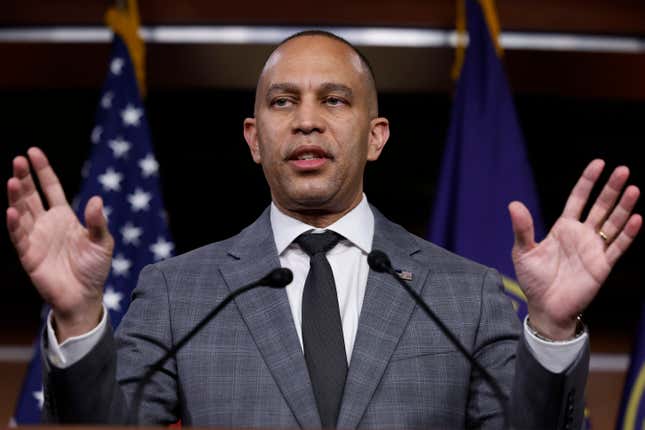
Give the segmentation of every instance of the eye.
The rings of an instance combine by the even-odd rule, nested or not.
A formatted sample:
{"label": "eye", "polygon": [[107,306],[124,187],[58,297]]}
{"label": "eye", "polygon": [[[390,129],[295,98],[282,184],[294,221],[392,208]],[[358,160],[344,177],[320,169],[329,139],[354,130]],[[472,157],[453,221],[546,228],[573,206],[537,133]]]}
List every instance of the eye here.
{"label": "eye", "polygon": [[271,106],[278,107],[284,107],[288,106],[292,103],[291,100],[285,97],[280,97],[273,99],[270,104]]}
{"label": "eye", "polygon": [[325,99],[325,103],[330,106],[339,106],[347,103],[342,99],[338,97],[330,96]]}

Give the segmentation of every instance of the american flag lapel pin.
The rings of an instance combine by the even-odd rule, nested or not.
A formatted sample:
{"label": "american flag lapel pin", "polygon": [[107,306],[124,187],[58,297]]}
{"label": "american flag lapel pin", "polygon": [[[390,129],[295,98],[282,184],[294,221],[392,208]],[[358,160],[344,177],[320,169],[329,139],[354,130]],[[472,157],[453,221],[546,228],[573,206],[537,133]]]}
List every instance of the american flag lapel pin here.
{"label": "american flag lapel pin", "polygon": [[399,278],[406,281],[412,281],[413,275],[411,271],[396,270],[396,272]]}

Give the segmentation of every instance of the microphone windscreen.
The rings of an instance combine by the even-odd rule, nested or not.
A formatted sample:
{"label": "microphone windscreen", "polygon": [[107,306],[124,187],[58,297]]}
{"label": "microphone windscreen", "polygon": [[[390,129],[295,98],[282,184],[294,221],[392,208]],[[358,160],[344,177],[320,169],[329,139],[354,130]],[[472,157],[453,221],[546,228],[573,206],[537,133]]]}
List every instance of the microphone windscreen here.
{"label": "microphone windscreen", "polygon": [[383,251],[377,250],[372,250],[368,256],[368,263],[371,269],[377,272],[381,273],[386,272],[390,272],[392,267],[389,258]]}
{"label": "microphone windscreen", "polygon": [[273,288],[282,288],[286,286],[293,281],[293,274],[291,270],[287,268],[277,268],[272,271],[266,278],[266,286]]}

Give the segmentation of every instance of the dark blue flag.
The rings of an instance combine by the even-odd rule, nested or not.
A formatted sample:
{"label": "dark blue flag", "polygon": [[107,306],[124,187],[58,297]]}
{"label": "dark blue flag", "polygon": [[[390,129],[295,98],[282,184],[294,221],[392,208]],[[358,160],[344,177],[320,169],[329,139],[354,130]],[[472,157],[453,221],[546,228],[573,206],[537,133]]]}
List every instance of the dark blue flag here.
{"label": "dark blue flag", "polygon": [[641,317],[638,327],[637,338],[632,353],[630,366],[627,375],[620,407],[616,429],[619,430],[642,430],[645,426],[645,398],[644,394],[645,390],[645,305],[641,312]]}
{"label": "dark blue flag", "polygon": [[[100,195],[104,203],[104,211],[111,232],[115,240],[112,268],[105,285],[103,300],[113,326],[118,325],[129,305],[131,291],[135,287],[139,271],[146,265],[171,256],[174,248],[168,231],[158,177],[158,165],[153,152],[147,123],[131,59],[127,48],[120,36],[115,35],[110,59],[108,76],[102,91],[94,128],[91,135],[92,147],[91,155],[83,169],[84,181],[79,195],[73,202],[78,219],[84,220],[83,211],[88,200],[94,195]],[[39,423],[43,401],[39,345],[37,341],[36,350],[29,367],[15,413],[15,424]]]}
{"label": "dark blue flag", "polygon": [[479,2],[466,0],[466,9],[469,40],[453,103],[450,128],[442,161],[437,193],[430,225],[429,239],[435,243],[463,256],[497,269],[503,276],[506,289],[522,319],[527,313],[524,296],[514,280],[515,275],[510,253],[514,239],[507,207],[512,200],[520,200],[527,206],[533,216],[537,240],[544,236],[536,189],[512,97],[503,66],[498,56]]}
{"label": "dark blue flag", "polygon": [[[506,294],[510,297],[519,318],[523,321],[528,313],[526,299],[517,282],[511,255],[514,237],[507,205],[517,199],[526,205],[533,217],[536,242],[544,237],[544,226],[539,208],[538,197],[522,134],[505,71],[498,55],[481,5],[488,7],[488,18],[495,14],[492,1],[465,0],[469,42],[456,90],[447,141],[442,161],[437,194],[430,224],[429,240],[456,253],[496,269],[502,274]],[[585,408],[584,428],[589,429],[591,425]]]}

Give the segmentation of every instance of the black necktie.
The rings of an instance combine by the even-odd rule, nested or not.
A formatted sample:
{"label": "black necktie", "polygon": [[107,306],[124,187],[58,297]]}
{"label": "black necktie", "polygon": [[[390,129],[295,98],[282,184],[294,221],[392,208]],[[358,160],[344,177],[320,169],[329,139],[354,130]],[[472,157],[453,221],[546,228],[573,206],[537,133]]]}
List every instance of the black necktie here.
{"label": "black necktie", "polygon": [[341,236],[331,231],[318,234],[305,233],[295,240],[310,257],[310,269],[305,282],[302,303],[302,332],[305,357],[323,428],[332,428],[336,426],[347,373],[347,360],[337,295],[333,274],[325,254],[341,240]]}

